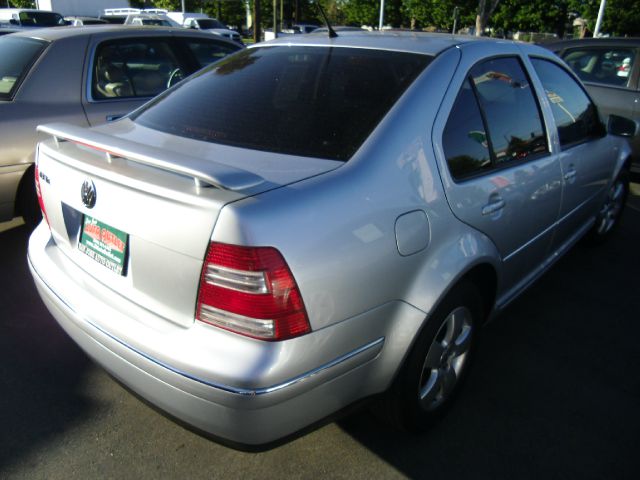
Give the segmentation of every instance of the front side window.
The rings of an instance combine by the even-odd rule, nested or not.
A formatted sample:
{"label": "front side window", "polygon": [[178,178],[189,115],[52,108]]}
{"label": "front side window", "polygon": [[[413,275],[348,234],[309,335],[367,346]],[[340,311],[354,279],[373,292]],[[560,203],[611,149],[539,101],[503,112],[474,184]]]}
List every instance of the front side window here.
{"label": "front side window", "polygon": [[551,61],[535,58],[531,60],[548,97],[558,131],[561,147],[568,147],[602,135],[603,129],[596,108],[582,88],[569,73]]}
{"label": "front side window", "polygon": [[627,87],[629,83],[633,65],[636,60],[636,54],[635,49],[629,48],[595,47],[590,47],[586,48],[581,48],[569,49],[562,54],[565,61],[582,81],[599,83],[616,86]]}
{"label": "front side window", "polygon": [[231,53],[238,51],[241,47],[236,44],[232,44],[225,42],[220,42],[213,40],[209,40],[198,38],[185,38],[185,42],[197,61],[200,68],[202,68],[223,58]]}
{"label": "front side window", "polygon": [[352,156],[405,90],[430,61],[431,57],[425,55],[367,49],[300,46],[284,46],[247,49],[228,57],[196,74],[177,88],[148,104],[132,119],[146,127],[181,136],[209,142],[271,152],[346,161]]}
{"label": "front side window", "polygon": [[170,86],[176,77],[182,78],[184,73],[170,45],[170,39],[154,38],[139,39],[109,42],[102,43],[95,52],[92,80],[92,93],[93,99],[97,99],[149,97],[155,96]]}
{"label": "front side window", "polygon": [[9,100],[13,97],[19,86],[22,80],[26,75],[30,68],[46,47],[46,42],[34,39],[8,36],[2,36],[0,39],[0,60],[0,100]]}

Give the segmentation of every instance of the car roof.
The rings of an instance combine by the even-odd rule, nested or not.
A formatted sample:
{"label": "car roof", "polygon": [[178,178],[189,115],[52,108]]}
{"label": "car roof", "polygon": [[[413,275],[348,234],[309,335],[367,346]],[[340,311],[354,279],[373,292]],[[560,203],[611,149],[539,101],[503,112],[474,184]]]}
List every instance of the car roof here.
{"label": "car roof", "polygon": [[190,35],[210,38],[211,34],[200,32],[193,30],[172,27],[154,26],[141,26],[110,24],[103,25],[80,26],[74,27],[59,27],[39,28],[26,30],[22,30],[18,33],[12,35],[40,39],[51,42],[64,38],[103,34],[107,34],[115,36],[128,36],[140,34],[147,36],[151,34],[174,35]]}
{"label": "car roof", "polygon": [[329,38],[327,32],[314,32],[304,35],[287,36],[267,42],[258,43],[248,48],[252,48],[270,45],[280,45],[331,46],[367,48],[418,53],[435,56],[445,50],[465,43],[478,42],[494,43],[503,42],[513,43],[512,41],[492,38],[461,35],[407,31],[381,31],[371,32],[364,30],[357,31],[340,31],[336,38]]}

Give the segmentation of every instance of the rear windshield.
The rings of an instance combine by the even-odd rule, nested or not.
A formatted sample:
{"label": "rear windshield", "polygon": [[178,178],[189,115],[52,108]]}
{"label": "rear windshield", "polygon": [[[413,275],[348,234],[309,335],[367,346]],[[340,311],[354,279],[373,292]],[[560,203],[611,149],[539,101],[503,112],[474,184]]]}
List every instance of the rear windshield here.
{"label": "rear windshield", "polygon": [[201,29],[214,29],[216,28],[221,29],[226,29],[227,27],[223,24],[217,20],[213,19],[197,19],[196,21]]}
{"label": "rear windshield", "polygon": [[8,36],[1,36],[0,41],[0,100],[6,100],[12,98],[20,83],[32,65],[46,46],[46,42],[39,40],[27,38]]}
{"label": "rear windshield", "polygon": [[20,25],[28,27],[30,26],[37,27],[64,26],[66,23],[60,14],[52,12],[23,12],[25,11],[19,13]]}
{"label": "rear windshield", "polygon": [[248,49],[218,62],[196,74],[177,88],[151,102],[132,118],[141,125],[168,133],[209,142],[279,153],[346,161],[352,156],[400,96],[432,58],[417,54],[350,48],[288,46]]}

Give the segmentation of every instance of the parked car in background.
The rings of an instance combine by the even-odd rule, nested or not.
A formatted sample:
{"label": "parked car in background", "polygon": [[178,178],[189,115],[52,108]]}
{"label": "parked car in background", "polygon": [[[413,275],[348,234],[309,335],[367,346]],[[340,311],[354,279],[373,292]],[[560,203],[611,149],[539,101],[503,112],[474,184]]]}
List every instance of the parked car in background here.
{"label": "parked car in background", "polygon": [[310,24],[293,24],[292,29],[296,32],[300,34],[304,34],[311,33],[316,30],[319,26],[320,25]]}
{"label": "parked car in background", "polygon": [[33,187],[33,160],[37,137],[36,126],[40,123],[57,120],[85,126],[99,124],[125,115],[189,74],[239,49],[239,45],[202,32],[165,28],[108,26],[42,29],[0,37],[0,171],[0,222],[21,214],[27,221],[34,221],[39,214]]}
{"label": "parked car in background", "polygon": [[[603,115],[615,114],[620,115],[640,121],[640,38],[591,38],[565,41],[544,45],[564,59],[584,84]],[[631,140],[634,161],[631,170],[634,181],[640,181],[640,134]]]}
{"label": "parked car in background", "polygon": [[167,10],[151,8],[147,9],[127,8],[108,8],[103,11],[99,18],[113,24],[124,24],[128,16],[142,13],[151,14],[160,14],[162,15],[167,14]]}
{"label": "parked car in background", "polygon": [[128,15],[124,22],[124,25],[147,26],[179,27],[181,26],[166,15],[165,14],[147,13],[140,13],[138,14],[132,14]]}
{"label": "parked car in background", "polygon": [[101,25],[108,24],[106,20],[95,17],[77,16],[64,17],[64,18],[68,25],[75,26]]}
{"label": "parked car in background", "polygon": [[[337,32],[354,32],[365,31],[366,29],[361,27],[349,26],[344,26],[338,25],[336,26],[332,26],[332,29]],[[313,30],[309,33],[322,33],[326,34],[328,32],[328,28],[325,26],[319,27]]]}
{"label": "parked car in background", "polygon": [[278,440],[368,396],[383,394],[384,412],[404,428],[422,430],[447,411],[469,369],[480,327],[491,315],[500,312],[584,235],[601,242],[613,232],[628,192],[629,145],[623,136],[635,133],[636,123],[613,115],[606,127],[580,82],[552,52],[536,46],[488,39],[409,33],[342,32],[336,38],[297,35],[244,49],[201,71],[120,121],[89,129],[59,123],[38,127],[51,138],[39,144],[36,179],[45,218],[30,238],[28,261],[39,293],[55,319],[85,351],[131,389],[178,419],[232,443],[254,446]]}
{"label": "parked car in background", "polygon": [[228,28],[227,26],[218,20],[213,18],[189,17],[185,19],[183,26],[187,28],[202,30],[228,39],[243,45],[241,35],[237,32]]}
{"label": "parked car in background", "polygon": [[0,26],[0,36],[18,32],[22,30],[15,28],[11,28]]}
{"label": "parked car in background", "polygon": [[62,26],[68,25],[59,13],[44,10],[17,8],[0,8],[0,25],[4,25],[12,27],[23,28],[36,28]]}

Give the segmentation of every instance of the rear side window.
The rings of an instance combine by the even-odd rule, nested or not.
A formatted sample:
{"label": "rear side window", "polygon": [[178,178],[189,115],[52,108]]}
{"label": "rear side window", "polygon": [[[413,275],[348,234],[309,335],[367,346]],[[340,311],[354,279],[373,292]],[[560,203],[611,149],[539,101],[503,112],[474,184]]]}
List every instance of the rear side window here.
{"label": "rear side window", "polygon": [[26,75],[33,64],[41,54],[47,44],[43,41],[29,38],[2,36],[0,39],[0,60],[0,100],[9,100],[14,96],[22,80]]}
{"label": "rear side window", "polygon": [[616,86],[627,87],[629,83],[631,74],[632,68],[636,60],[636,54],[635,49],[629,48],[597,47],[570,49],[564,52],[563,58],[571,68],[582,81],[599,83]]}
{"label": "rear side window", "polygon": [[152,97],[165,90],[178,77],[182,78],[185,74],[171,47],[169,39],[155,38],[144,38],[131,40],[108,42],[101,44],[97,49],[94,61],[92,80],[92,95],[93,99]]}
{"label": "rear side window", "polygon": [[194,139],[257,150],[346,161],[352,156],[400,96],[429,62],[431,57],[408,53],[349,48],[287,46],[248,49],[229,57],[196,74],[179,87],[153,101],[134,117],[135,121],[150,128]]}
{"label": "rear side window", "polygon": [[531,60],[549,99],[559,136],[561,147],[568,147],[602,135],[603,127],[599,119],[598,113],[596,108],[582,88],[571,75],[553,62],[541,59],[532,58]]}
{"label": "rear side window", "polygon": [[490,59],[482,62],[473,67],[457,98],[445,127],[443,138],[443,146],[452,176],[457,179],[479,174],[487,170],[516,162],[527,160],[548,153],[546,136],[539,107],[530,83],[519,60],[511,57]]}

